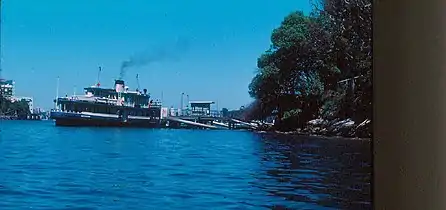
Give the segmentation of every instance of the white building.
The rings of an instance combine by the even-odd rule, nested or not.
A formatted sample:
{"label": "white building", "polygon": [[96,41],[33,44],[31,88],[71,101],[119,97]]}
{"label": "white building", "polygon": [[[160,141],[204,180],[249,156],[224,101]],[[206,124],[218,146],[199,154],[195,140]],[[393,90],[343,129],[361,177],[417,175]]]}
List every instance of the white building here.
{"label": "white building", "polygon": [[14,95],[14,88],[15,82],[12,80],[8,80],[0,79],[0,95],[2,95],[6,97],[10,97]]}

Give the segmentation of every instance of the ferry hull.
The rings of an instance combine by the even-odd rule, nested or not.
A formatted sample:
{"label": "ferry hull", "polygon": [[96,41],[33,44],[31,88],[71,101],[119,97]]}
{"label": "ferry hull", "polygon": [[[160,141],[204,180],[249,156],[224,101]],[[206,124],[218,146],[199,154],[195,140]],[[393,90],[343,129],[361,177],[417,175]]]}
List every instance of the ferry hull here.
{"label": "ferry hull", "polygon": [[160,120],[133,119],[129,119],[124,122],[121,118],[115,117],[108,117],[89,115],[85,114],[71,113],[63,113],[53,112],[51,114],[51,118],[54,119],[56,126],[67,126],[80,127],[84,126],[95,127],[131,127],[152,128],[156,128],[161,127]]}
{"label": "ferry hull", "polygon": [[55,125],[58,126],[65,126],[80,127],[84,126],[103,127],[137,127],[152,128],[156,128],[160,127],[160,124],[158,123],[135,122],[125,122],[100,120],[95,120],[73,119],[55,119]]}

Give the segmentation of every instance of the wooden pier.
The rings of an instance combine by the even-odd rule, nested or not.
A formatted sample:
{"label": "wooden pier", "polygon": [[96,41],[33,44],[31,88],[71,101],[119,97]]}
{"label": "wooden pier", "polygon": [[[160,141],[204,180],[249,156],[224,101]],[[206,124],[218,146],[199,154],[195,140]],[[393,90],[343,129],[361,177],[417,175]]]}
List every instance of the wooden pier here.
{"label": "wooden pier", "polygon": [[256,125],[236,119],[221,116],[218,112],[217,114],[211,112],[210,107],[214,102],[210,101],[194,101],[190,102],[191,110],[182,110],[175,114],[170,113],[170,114],[162,119],[161,123],[163,127],[174,128],[184,128],[207,129],[247,129],[252,130],[257,128],[257,125]]}
{"label": "wooden pier", "polygon": [[223,129],[237,130],[244,129],[253,130],[257,129],[257,126],[253,124],[235,119],[229,118],[216,117],[198,116],[168,116],[162,120],[161,124],[164,125],[161,127],[176,128],[186,128],[209,129],[218,129],[225,130]]}

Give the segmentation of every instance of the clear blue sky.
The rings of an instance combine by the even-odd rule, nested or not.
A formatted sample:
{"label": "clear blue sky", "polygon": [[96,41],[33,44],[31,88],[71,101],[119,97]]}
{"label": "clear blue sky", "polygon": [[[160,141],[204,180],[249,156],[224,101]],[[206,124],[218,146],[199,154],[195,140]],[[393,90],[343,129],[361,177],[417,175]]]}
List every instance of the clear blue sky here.
{"label": "clear blue sky", "polygon": [[217,100],[220,108],[237,108],[252,101],[248,94],[248,86],[255,73],[257,57],[270,46],[270,34],[290,12],[297,10],[310,11],[309,0],[258,0],[254,1],[218,0],[213,1],[195,0],[129,0],[123,1],[97,0],[3,0],[2,12],[3,78],[16,80],[16,95],[34,97],[36,107],[51,108],[56,94],[56,77],[60,77],[60,95],[73,94],[75,85],[78,94],[83,93],[82,87],[95,85],[98,65],[103,66],[101,81],[103,85],[111,87],[118,76],[121,62],[133,54],[147,49],[160,43],[172,43],[179,37],[187,37],[190,44],[189,50],[181,56],[181,60],[160,62],[137,68],[129,69],[125,79],[131,89],[136,88],[136,74],[139,74],[141,86],[148,89],[154,98],[160,98],[163,91],[165,105],[179,106],[182,91],[190,95],[190,100]]}

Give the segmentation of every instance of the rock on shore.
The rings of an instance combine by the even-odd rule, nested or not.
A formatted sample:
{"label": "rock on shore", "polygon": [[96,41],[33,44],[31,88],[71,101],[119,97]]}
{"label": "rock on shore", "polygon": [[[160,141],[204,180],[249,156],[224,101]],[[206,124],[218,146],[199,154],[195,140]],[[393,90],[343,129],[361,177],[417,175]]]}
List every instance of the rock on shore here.
{"label": "rock on shore", "polygon": [[329,121],[322,119],[315,119],[308,122],[306,127],[301,132],[312,134],[328,136],[335,136],[352,137],[371,138],[371,120],[367,119],[360,123],[356,123],[350,119],[337,119]]}

